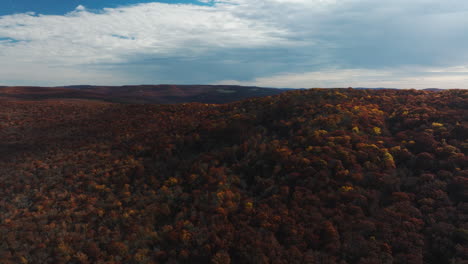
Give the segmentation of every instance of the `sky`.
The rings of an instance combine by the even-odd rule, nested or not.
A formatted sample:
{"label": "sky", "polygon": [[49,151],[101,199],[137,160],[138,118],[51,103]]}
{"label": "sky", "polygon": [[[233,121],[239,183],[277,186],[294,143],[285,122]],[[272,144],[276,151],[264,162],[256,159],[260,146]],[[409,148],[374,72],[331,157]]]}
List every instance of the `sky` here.
{"label": "sky", "polygon": [[52,86],[86,84],[101,85],[156,84],[227,84],[287,88],[338,87],[438,88],[468,88],[468,1],[462,0],[392,0],[386,1],[364,0],[204,0],[152,1],[130,0],[1,0],[0,5],[0,85],[19,85]]}

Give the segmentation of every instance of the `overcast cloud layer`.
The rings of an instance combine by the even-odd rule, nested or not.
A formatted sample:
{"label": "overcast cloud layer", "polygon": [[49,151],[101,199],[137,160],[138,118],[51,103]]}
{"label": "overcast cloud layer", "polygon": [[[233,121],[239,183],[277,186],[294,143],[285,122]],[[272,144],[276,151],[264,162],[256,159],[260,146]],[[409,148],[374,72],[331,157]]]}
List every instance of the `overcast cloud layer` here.
{"label": "overcast cloud layer", "polygon": [[112,85],[152,83],[215,83],[253,85],[273,87],[345,87],[352,86],[410,88],[468,88],[468,1],[460,0],[437,1],[433,0],[394,0],[386,1],[364,0],[225,0],[215,1],[203,0],[204,5],[150,3],[90,12],[83,5],[62,16],[30,13],[0,16],[0,85],[44,85],[101,84]]}

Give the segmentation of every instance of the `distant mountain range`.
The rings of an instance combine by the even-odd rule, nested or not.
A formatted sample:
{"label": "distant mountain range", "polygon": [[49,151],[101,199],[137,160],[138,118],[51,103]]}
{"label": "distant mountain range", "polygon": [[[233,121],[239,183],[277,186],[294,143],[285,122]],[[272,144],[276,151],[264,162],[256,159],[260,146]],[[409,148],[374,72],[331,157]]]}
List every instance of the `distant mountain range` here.
{"label": "distant mountain range", "polygon": [[[275,95],[294,89],[282,88],[270,88],[250,86],[220,85],[173,85],[164,84],[160,85],[141,85],[107,86],[79,85],[52,87],[14,86],[15,87],[0,86],[0,99],[42,100],[63,99],[95,100],[118,103],[153,103],[162,104],[185,103],[197,102],[202,103],[227,103],[255,97],[261,97]],[[389,89],[393,90],[397,88],[384,88],[380,87],[374,88],[356,87],[353,89],[370,89],[374,90]],[[444,89],[432,88],[427,88],[426,91],[441,91]]]}
{"label": "distant mountain range", "polygon": [[11,98],[31,100],[66,99],[75,99],[96,100],[123,103],[157,103],[161,104],[184,103],[196,102],[203,103],[225,103],[242,100],[247,98],[269,96],[279,94],[290,89],[265,88],[225,85],[144,85],[110,86],[73,85],[75,86],[47,87],[0,87],[0,98]]}

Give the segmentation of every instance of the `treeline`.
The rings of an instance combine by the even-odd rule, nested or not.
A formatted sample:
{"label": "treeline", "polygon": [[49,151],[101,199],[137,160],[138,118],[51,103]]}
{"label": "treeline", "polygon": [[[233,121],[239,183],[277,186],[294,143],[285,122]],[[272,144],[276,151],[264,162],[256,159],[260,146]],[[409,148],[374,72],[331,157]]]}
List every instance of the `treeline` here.
{"label": "treeline", "polygon": [[124,105],[82,101],[0,101],[0,258],[3,263],[307,263],[468,263],[468,91],[452,90],[437,92],[406,90],[313,89],[287,92],[276,96],[252,99],[224,105],[189,104],[169,105]]}

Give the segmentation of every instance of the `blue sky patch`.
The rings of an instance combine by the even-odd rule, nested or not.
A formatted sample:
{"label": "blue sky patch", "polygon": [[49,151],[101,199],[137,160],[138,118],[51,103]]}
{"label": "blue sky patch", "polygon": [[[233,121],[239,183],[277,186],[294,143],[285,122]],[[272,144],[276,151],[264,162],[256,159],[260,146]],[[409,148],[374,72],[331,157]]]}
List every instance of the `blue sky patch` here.
{"label": "blue sky patch", "polygon": [[12,38],[6,37],[0,37],[0,42],[13,43],[17,43],[21,41]]}
{"label": "blue sky patch", "polygon": [[32,12],[45,15],[62,15],[72,11],[79,5],[85,6],[86,8],[93,9],[111,8],[115,7],[145,3],[157,2],[173,4],[184,4],[207,5],[211,4],[193,0],[162,0],[158,1],[144,0],[43,0],[39,1],[35,0],[0,0],[0,16],[5,15],[20,13]]}

